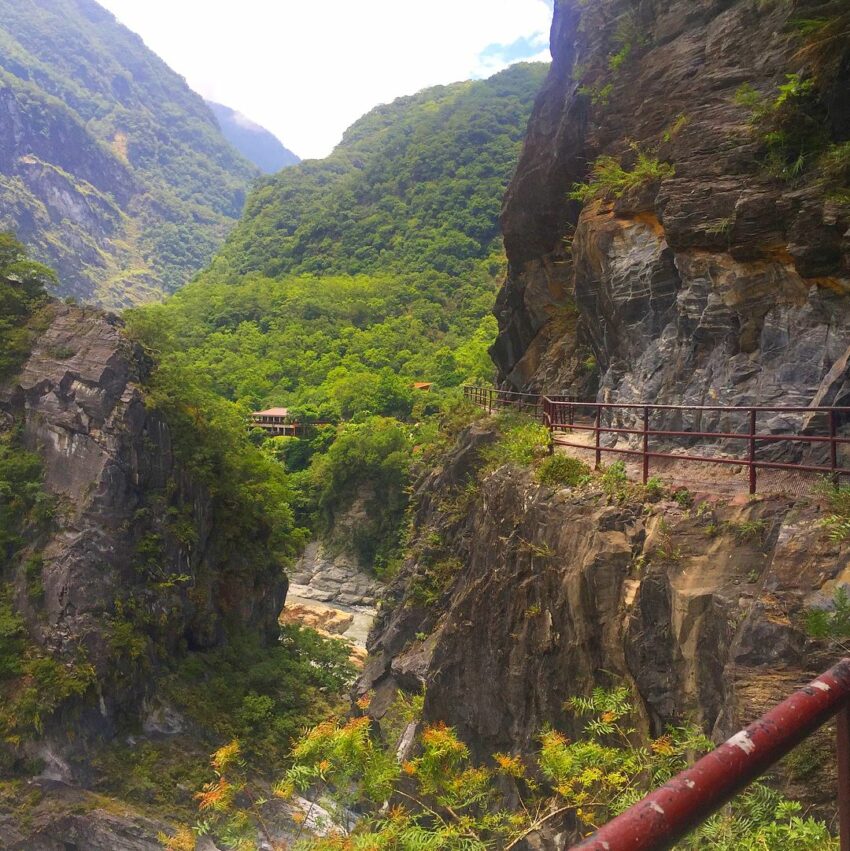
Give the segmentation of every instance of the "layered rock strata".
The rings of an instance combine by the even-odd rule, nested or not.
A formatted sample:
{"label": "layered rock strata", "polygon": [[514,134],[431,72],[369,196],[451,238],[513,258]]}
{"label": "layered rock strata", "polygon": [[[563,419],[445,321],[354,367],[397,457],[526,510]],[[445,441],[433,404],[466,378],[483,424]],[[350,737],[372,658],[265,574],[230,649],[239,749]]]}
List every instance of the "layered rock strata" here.
{"label": "layered rock strata", "polygon": [[[842,405],[850,401],[847,367],[850,339],[850,208],[810,158],[799,177],[780,179],[767,166],[766,135],[741,91],[758,91],[762,103],[775,101],[791,73],[813,83],[823,130],[833,145],[850,140],[850,43],[839,43],[827,69],[817,68],[792,20],[833,13],[822,2],[762,3],[751,0],[652,0],[593,3],[565,0],[556,4],[552,35],[553,68],[534,109],[522,158],[505,202],[502,219],[510,270],[496,307],[501,332],[492,352],[503,381],[517,389],[564,393],[610,401],[706,405]],[[613,156],[628,173],[641,153],[671,168],[656,181],[646,180],[627,192],[604,192],[584,205],[567,197],[573,185],[586,181],[591,164],[601,155]],[[686,417],[676,428],[717,427],[717,422],[690,422]]]}
{"label": "layered rock strata", "polygon": [[[784,496],[730,499],[710,493],[697,494],[690,508],[670,499],[650,503],[610,500],[599,487],[556,490],[537,484],[528,473],[508,466],[481,477],[478,493],[462,516],[446,508],[475,474],[477,451],[494,438],[491,430],[474,426],[443,466],[419,482],[412,554],[392,588],[370,638],[370,657],[358,688],[371,696],[370,712],[380,719],[399,691],[425,692],[424,720],[442,720],[456,727],[477,758],[485,760],[496,751],[534,754],[540,730],[550,724],[574,737],[581,732],[565,705],[569,697],[587,695],[595,686],[632,685],[645,733],[661,734],[667,725],[695,722],[720,741],[836,661],[836,650],[807,637],[803,615],[810,607],[827,605],[836,586],[850,580],[850,546],[832,542],[821,524],[819,503]],[[786,773],[789,794],[819,800],[831,789],[828,733],[809,746],[824,753],[814,766]],[[457,567],[426,602],[420,592],[447,553]]]}

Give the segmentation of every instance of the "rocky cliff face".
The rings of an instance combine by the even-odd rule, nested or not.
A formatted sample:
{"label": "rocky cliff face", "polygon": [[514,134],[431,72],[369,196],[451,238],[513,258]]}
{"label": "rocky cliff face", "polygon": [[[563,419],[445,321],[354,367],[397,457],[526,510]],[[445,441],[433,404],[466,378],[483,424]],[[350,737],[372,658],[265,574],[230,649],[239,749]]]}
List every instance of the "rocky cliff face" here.
{"label": "rocky cliff face", "polygon": [[156,410],[148,406],[141,385],[150,367],[140,349],[123,335],[120,320],[101,312],[55,305],[49,326],[40,336],[19,378],[0,393],[0,413],[6,426],[20,428],[24,445],[42,457],[46,490],[56,498],[58,509],[53,533],[33,546],[40,553],[42,595],[28,595],[23,567],[15,578],[14,604],[24,614],[28,636],[45,654],[67,666],[83,658],[94,670],[92,687],[44,721],[44,735],[23,744],[23,751],[46,761],[53,777],[66,780],[85,774],[85,749],[114,735],[118,720],[145,720],[145,701],[154,692],[156,676],[166,662],[191,650],[212,648],[224,640],[225,626],[247,626],[270,637],[277,635],[277,619],[286,588],[278,564],[258,565],[219,545],[213,500],[175,460],[169,427]]}
{"label": "rocky cliff face", "polygon": [[[599,487],[557,490],[538,485],[528,473],[508,466],[482,476],[474,493],[468,485],[477,475],[479,449],[495,439],[492,428],[478,425],[467,432],[442,467],[425,477],[416,489],[416,531],[411,556],[391,590],[370,639],[370,657],[358,689],[373,693],[370,710],[379,718],[399,690],[425,691],[424,719],[454,724],[480,760],[496,752],[534,753],[537,733],[548,723],[572,736],[580,732],[564,705],[569,697],[586,695],[596,686],[629,683],[638,697],[646,731],[658,735],[669,725],[691,720],[721,741],[834,661],[824,646],[806,636],[801,612],[828,599],[837,583],[848,581],[849,546],[832,543],[819,523],[819,504],[785,497],[725,499],[704,492],[687,508],[668,498],[648,504],[607,498]],[[831,787],[827,777],[812,780],[817,766],[828,774],[832,761],[824,757],[786,771],[790,794],[810,800]],[[825,733],[810,746],[814,755],[831,746]]]}
{"label": "rocky cliff face", "polygon": [[[522,158],[505,202],[502,220],[510,269],[496,308],[501,333],[492,351],[503,381],[514,387],[623,401],[651,400],[676,404],[809,403],[844,404],[848,398],[846,367],[850,341],[850,215],[846,185],[850,175],[825,177],[817,151],[836,150],[850,138],[850,48],[845,34],[829,57],[813,58],[793,19],[835,15],[835,4],[744,0],[615,0],[593,4],[564,0],[556,3],[552,35],[553,66],[533,114]],[[790,74],[808,90],[802,98],[824,132],[819,147],[784,169],[762,120],[753,116],[761,108],[773,109]],[[613,156],[627,173],[633,170],[639,153],[673,168],[626,191],[604,190],[583,204],[567,198],[572,186],[586,180],[592,164],[602,155]]]}
{"label": "rocky cliff face", "polygon": [[61,294],[114,308],[159,298],[179,287],[208,262],[241,212],[247,188],[258,171],[227,142],[206,103],[136,37],[93,0],[36,0],[32,3],[5,3],[0,10],[0,228],[15,231],[37,257],[59,272]]}

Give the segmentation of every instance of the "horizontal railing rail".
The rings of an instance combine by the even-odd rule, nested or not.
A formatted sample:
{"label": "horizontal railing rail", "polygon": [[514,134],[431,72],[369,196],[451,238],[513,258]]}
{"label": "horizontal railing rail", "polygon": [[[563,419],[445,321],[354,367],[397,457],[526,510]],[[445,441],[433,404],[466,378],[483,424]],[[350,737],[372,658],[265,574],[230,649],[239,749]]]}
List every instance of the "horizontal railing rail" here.
{"label": "horizontal railing rail", "polygon": [[730,800],[831,719],[837,716],[838,803],[840,843],[841,851],[850,851],[850,682],[850,659],[846,658],[701,759],[691,768],[681,773],[601,828],[595,834],[574,847],[573,851],[664,851],[695,829]]}
{"label": "horizontal railing rail", "polygon": [[538,394],[502,390],[494,388],[486,388],[469,386],[463,388],[465,398],[480,407],[484,408],[490,413],[500,410],[511,410],[534,414],[542,418],[542,397]]}
{"label": "horizontal railing rail", "polygon": [[[839,435],[839,427],[850,420],[850,407],[806,406],[707,406],[629,403],[583,402],[568,396],[545,396],[486,388],[465,387],[465,397],[489,412],[510,408],[536,414],[551,430],[554,444],[594,452],[597,469],[605,453],[641,459],[643,483],[648,481],[652,459],[743,467],[748,470],[749,492],[756,493],[759,470],[778,470],[826,474],[838,486],[841,476],[850,476],[850,469],[839,464],[839,448],[850,444],[850,436]],[[779,460],[763,456],[766,446],[782,444],[823,449],[828,455],[828,461]],[[779,431],[763,431],[757,426],[767,415],[797,417],[806,416],[810,421],[805,431],[792,431],[790,425]],[[723,454],[696,454],[675,447],[652,445],[652,439],[692,443],[723,443]],[[653,415],[678,413],[693,418],[696,427],[652,426]],[[698,428],[696,424],[713,415],[721,421],[716,429]],[[626,446],[602,443],[605,435],[626,438]],[[593,443],[569,439],[575,433],[592,434]],[[741,444],[740,451],[730,451],[735,443]],[[728,420],[738,421],[731,429]]]}

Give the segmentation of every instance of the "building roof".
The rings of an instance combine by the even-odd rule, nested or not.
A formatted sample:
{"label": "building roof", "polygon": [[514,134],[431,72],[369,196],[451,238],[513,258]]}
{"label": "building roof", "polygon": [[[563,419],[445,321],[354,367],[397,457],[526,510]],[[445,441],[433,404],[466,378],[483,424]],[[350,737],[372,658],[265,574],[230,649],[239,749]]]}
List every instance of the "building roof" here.
{"label": "building roof", "polygon": [[423,390],[427,390],[431,388],[433,382],[413,382],[413,389]]}
{"label": "building roof", "polygon": [[252,416],[256,417],[265,416],[285,417],[289,415],[289,412],[287,408],[270,408],[270,409],[253,413]]}

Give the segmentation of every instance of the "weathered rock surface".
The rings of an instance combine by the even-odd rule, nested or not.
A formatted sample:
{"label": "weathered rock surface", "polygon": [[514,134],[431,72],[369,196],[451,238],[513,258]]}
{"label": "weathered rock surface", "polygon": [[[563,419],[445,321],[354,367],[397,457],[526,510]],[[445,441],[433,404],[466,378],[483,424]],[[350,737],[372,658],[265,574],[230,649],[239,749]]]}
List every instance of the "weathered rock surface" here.
{"label": "weathered rock surface", "polygon": [[[141,723],[163,659],[178,657],[186,651],[216,647],[225,639],[224,623],[248,625],[272,640],[278,633],[277,620],[285,592],[285,580],[277,564],[246,563],[249,557],[222,546],[216,532],[215,502],[175,459],[168,423],[146,402],[141,383],[150,367],[140,349],[125,337],[117,317],[55,304],[52,322],[40,337],[15,384],[0,391],[0,409],[10,421],[20,421],[25,445],[42,456],[47,490],[59,499],[56,529],[41,549],[43,598],[35,602],[27,595],[23,575],[17,577],[15,604],[25,616],[30,637],[59,661],[71,663],[82,655],[95,669],[97,687],[45,723],[44,737],[32,746],[37,757],[52,752],[62,780],[85,776],[86,748],[113,735],[118,718],[137,717]],[[125,657],[114,637],[115,624],[128,621],[142,641],[143,660]]]}
{"label": "weathered rock surface", "polygon": [[[320,541],[313,541],[308,546],[290,573],[290,583],[291,593],[299,597],[325,603],[340,604],[347,607],[375,607],[382,594],[384,585],[366,572],[352,555]],[[337,531],[335,536],[340,537],[342,533]]]}
{"label": "weathered rock surface", "polygon": [[[751,0],[611,2],[589,4],[570,0],[556,4],[552,36],[553,66],[534,111],[521,161],[505,202],[502,219],[510,270],[496,307],[501,332],[492,352],[503,380],[516,388],[591,396],[610,401],[737,405],[750,403],[798,405],[826,399],[837,406],[850,400],[845,356],[850,345],[850,211],[829,198],[814,172],[791,184],[771,177],[760,164],[763,142],[734,94],[745,83],[772,98],[789,73],[808,70],[797,56],[801,42],[786,22],[794,4],[761,4]],[[566,198],[571,185],[585,180],[589,164],[602,154],[616,155],[627,169],[634,163],[633,145],[674,165],[675,176],[621,197],[581,205]],[[850,89],[849,45],[820,92],[824,104]],[[847,140],[846,110],[835,109],[825,119],[834,142]],[[631,52],[614,72],[611,58],[632,26]],[[607,85],[607,96],[589,96]],[[633,33],[646,34],[641,45]]]}
{"label": "weathered rock surface", "polygon": [[[507,466],[482,478],[479,494],[464,517],[448,514],[439,507],[467,478],[476,449],[490,438],[477,427],[467,434],[445,466],[419,483],[413,554],[392,588],[369,641],[370,657],[357,690],[372,693],[371,712],[380,717],[399,689],[425,692],[425,720],[443,720],[456,727],[479,759],[498,751],[533,753],[540,728],[549,723],[573,736],[579,732],[564,705],[569,696],[584,695],[597,685],[632,684],[639,699],[645,730],[657,735],[668,725],[692,720],[720,741],[835,661],[828,648],[806,637],[802,612],[829,599],[835,586],[850,574],[850,546],[831,542],[820,524],[818,504],[784,497],[728,501],[706,492],[687,510],[674,501],[651,504],[610,504],[600,490],[554,490],[536,484],[527,473]],[[462,565],[433,604],[422,605],[415,590],[441,553],[452,553]],[[790,794],[817,800],[829,781],[788,774]]]}
{"label": "weathered rock surface", "polygon": [[[29,784],[21,791],[22,805],[27,811],[27,829],[22,831],[16,820],[6,818],[0,813],[0,848],[4,851],[161,851],[163,846],[157,837],[161,834],[170,834],[173,828],[165,822],[143,816],[116,802],[78,788],[57,783],[42,782]],[[206,836],[197,842],[196,851],[218,851],[217,846]]]}
{"label": "weathered rock surface", "polygon": [[352,659],[360,668],[365,658],[366,641],[386,585],[376,578],[353,550],[358,533],[370,528],[374,521],[371,509],[376,497],[372,488],[364,486],[334,518],[322,539],[310,542],[290,572],[286,606],[282,614],[283,621],[297,621],[326,633],[343,637],[352,643]]}

